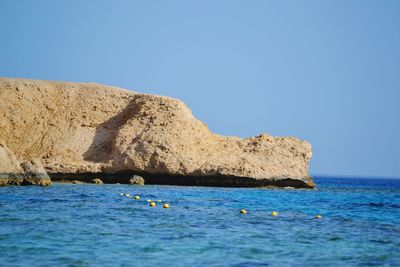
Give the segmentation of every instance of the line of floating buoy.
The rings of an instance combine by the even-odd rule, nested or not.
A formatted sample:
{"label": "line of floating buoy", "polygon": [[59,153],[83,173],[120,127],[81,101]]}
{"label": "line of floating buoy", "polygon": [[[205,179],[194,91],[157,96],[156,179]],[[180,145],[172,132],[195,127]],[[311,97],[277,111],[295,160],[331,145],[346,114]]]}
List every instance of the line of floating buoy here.
{"label": "line of floating buoy", "polygon": [[[276,217],[280,214],[276,211],[272,211],[271,214],[271,216]],[[320,214],[316,215],[313,217],[316,219],[321,219],[323,218],[322,215],[318,215]],[[247,214],[247,210],[245,209],[243,209],[239,211],[241,212],[239,213],[243,214]]]}
{"label": "line of floating buoy", "polygon": [[[146,202],[148,202],[150,207],[155,207],[157,206],[156,202],[160,203],[164,202],[160,199],[159,199],[156,201],[152,201],[151,199],[147,199]],[[122,196],[126,196],[130,198],[134,198],[136,200],[140,200],[140,196],[137,195],[135,196],[134,197],[127,193],[121,193],[118,195]],[[170,206],[168,203],[164,203],[163,206],[163,208],[167,209],[171,207]]]}
{"label": "line of floating buoy", "polygon": [[[137,195],[134,197],[127,193],[120,193],[120,196],[125,196],[136,199],[136,200],[140,200],[140,196]],[[150,207],[155,207],[157,206],[156,202],[151,200],[152,199],[147,199],[147,203],[148,202]],[[280,214],[276,211],[272,211],[271,214],[271,216],[276,217]],[[163,206],[164,209],[166,209],[170,208],[170,205],[168,203],[164,203]],[[239,211],[242,214],[246,214],[248,213],[246,209],[243,209]],[[315,219],[322,219],[322,215],[318,215],[320,214],[314,216]],[[159,199],[158,198],[157,202],[160,203],[163,201]]]}

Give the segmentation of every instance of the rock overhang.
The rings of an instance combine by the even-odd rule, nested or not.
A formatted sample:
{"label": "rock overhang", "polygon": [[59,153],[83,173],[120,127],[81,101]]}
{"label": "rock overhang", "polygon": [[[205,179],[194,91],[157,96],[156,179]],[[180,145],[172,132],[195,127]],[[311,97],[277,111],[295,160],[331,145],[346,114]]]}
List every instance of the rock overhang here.
{"label": "rock overhang", "polygon": [[283,186],[295,183],[297,187],[309,188],[315,186],[308,172],[309,161],[312,155],[311,146],[308,142],[292,137],[273,137],[267,134],[246,138],[223,136],[212,133],[204,123],[196,119],[189,108],[179,100],[167,97],[138,93],[113,87],[96,84],[57,82],[1,78],[0,83],[0,110],[3,115],[0,119],[0,140],[6,144],[17,157],[27,161],[38,157],[48,173],[143,173],[149,175],[148,181],[173,183],[174,177],[178,184],[188,184],[260,186],[266,185]]}

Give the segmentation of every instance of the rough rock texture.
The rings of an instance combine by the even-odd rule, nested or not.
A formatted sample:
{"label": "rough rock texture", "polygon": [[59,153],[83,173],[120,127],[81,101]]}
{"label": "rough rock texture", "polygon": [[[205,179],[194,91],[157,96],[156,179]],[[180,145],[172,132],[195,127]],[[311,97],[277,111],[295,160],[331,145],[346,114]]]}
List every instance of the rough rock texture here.
{"label": "rough rock texture", "polygon": [[20,163],[15,155],[8,148],[4,143],[0,141],[0,173],[2,174],[21,173],[22,171],[22,167],[21,169]]}
{"label": "rough rock texture", "polygon": [[24,175],[24,179],[23,184],[26,185],[37,185],[46,186],[51,184],[51,180],[49,176],[39,160],[37,159],[33,159],[33,160],[25,162],[22,163],[21,166],[23,170]]}
{"label": "rough rock texture", "polygon": [[175,183],[174,179],[180,183],[195,184],[243,186],[266,186],[270,185],[304,187],[313,187],[314,183],[308,174],[308,164],[312,154],[310,144],[293,137],[274,137],[264,134],[249,138],[229,137],[213,134],[204,123],[194,118],[187,106],[180,101],[169,97],[141,94],[113,87],[89,83],[70,83],[1,78],[0,83],[0,138],[17,157],[26,161],[39,157],[51,177],[58,173],[66,174],[87,173],[138,173],[147,179],[146,174],[153,178],[148,181]]}
{"label": "rough rock texture", "polygon": [[92,180],[92,183],[97,184],[103,184],[103,181],[101,179],[97,178],[96,178]]}
{"label": "rough rock texture", "polygon": [[43,167],[41,163],[38,159],[34,159],[30,161],[20,163],[16,156],[10,151],[4,143],[0,142],[0,186],[5,185],[37,185],[46,186],[51,184],[50,178]]}
{"label": "rough rock texture", "polygon": [[130,184],[137,185],[144,185],[145,183],[145,181],[143,177],[136,175],[134,175],[129,181]]}

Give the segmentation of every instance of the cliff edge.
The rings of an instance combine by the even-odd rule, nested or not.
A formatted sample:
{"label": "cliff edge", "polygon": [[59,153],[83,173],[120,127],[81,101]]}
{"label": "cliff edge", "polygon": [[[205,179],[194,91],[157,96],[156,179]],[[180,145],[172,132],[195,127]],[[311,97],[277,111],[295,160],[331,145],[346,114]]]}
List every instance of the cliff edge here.
{"label": "cliff edge", "polygon": [[[0,78],[0,141],[7,149],[7,153],[15,155],[8,161],[39,159],[52,180],[63,179],[72,179],[93,175],[103,175],[106,182],[124,182],[132,174],[141,174],[147,183],[228,186],[287,186],[313,188],[314,184],[308,173],[308,167],[311,156],[311,145],[307,142],[291,137],[274,137],[264,134],[249,138],[230,137],[213,134],[204,123],[194,118],[189,108],[182,102],[172,98],[138,93],[114,87],[88,83],[76,83]],[[14,173],[0,163],[0,173]]]}

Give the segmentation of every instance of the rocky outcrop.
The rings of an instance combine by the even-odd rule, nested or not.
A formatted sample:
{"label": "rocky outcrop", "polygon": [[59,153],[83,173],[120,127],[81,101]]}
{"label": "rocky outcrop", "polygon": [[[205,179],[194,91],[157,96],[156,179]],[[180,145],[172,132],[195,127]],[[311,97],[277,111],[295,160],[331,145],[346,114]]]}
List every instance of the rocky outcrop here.
{"label": "rocky outcrop", "polygon": [[21,166],[23,170],[24,176],[24,180],[22,184],[25,185],[37,185],[46,186],[51,184],[51,180],[49,176],[39,160],[37,159],[33,159],[33,160],[21,163]]}
{"label": "rocky outcrop", "polygon": [[97,184],[103,184],[103,181],[101,179],[97,178],[96,178],[92,180],[92,183]]}
{"label": "rocky outcrop", "polygon": [[112,87],[89,83],[68,83],[2,78],[0,82],[0,140],[4,142],[16,156],[25,161],[38,157],[53,180],[68,173],[72,180],[74,175],[91,174],[115,174],[115,182],[130,181],[118,177],[125,175],[139,174],[144,177],[147,183],[190,184],[232,186],[280,186],[313,187],[314,184],[308,173],[308,164],[311,157],[311,147],[309,143],[292,137],[274,137],[264,134],[249,138],[230,137],[213,134],[204,123],[194,118],[190,110],[181,101],[167,97],[143,94]]}
{"label": "rocky outcrop", "polygon": [[133,176],[129,181],[130,184],[135,185],[144,185],[145,183],[145,181],[143,177],[137,175],[133,175]]}
{"label": "rocky outcrop", "polygon": [[46,186],[51,184],[50,178],[43,167],[41,163],[38,159],[34,159],[30,161],[20,163],[16,156],[9,150],[5,144],[0,142],[0,186],[9,185],[37,185]]}

